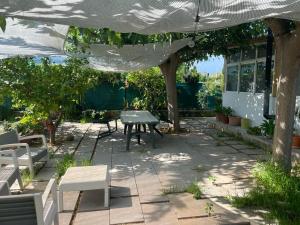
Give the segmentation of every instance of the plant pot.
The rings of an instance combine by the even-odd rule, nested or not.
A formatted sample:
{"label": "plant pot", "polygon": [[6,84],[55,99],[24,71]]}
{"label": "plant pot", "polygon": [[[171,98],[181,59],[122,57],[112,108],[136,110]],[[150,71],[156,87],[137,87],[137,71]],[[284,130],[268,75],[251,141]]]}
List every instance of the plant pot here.
{"label": "plant pot", "polygon": [[217,113],[216,116],[217,121],[219,121],[223,123],[228,124],[229,120],[228,122],[228,117],[226,116],[222,113]]}
{"label": "plant pot", "polygon": [[251,126],[251,120],[247,118],[242,118],[241,121],[241,127],[244,129],[249,129]]}
{"label": "plant pot", "polygon": [[294,135],[292,141],[292,146],[295,148],[300,148],[300,135]]}
{"label": "plant pot", "polygon": [[240,126],[241,124],[241,117],[235,116],[231,116],[227,117],[229,118],[229,125],[234,126]]}

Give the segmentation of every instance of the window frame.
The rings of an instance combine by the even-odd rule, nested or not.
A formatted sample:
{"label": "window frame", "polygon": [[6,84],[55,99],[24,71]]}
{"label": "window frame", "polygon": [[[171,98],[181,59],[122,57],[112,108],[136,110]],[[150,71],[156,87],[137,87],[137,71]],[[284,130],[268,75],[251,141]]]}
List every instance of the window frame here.
{"label": "window frame", "polygon": [[[257,64],[262,62],[265,63],[266,61],[266,57],[262,57],[258,58],[258,47],[262,45],[266,45],[266,43],[258,43],[256,44],[255,45],[255,59],[246,60],[242,61],[242,50],[241,48],[239,49],[240,53],[240,60],[237,62],[231,63],[227,63],[227,59],[226,61],[225,72],[226,73],[225,78],[225,92],[235,92],[240,93],[241,70],[241,66],[243,65],[250,64],[254,64],[253,84],[252,91],[250,92],[242,92],[245,93],[250,93],[254,94],[258,93],[258,94],[263,92],[256,92],[257,80]],[[237,91],[231,91],[227,90],[227,84],[228,80],[227,75],[228,67],[232,67],[230,66],[238,66],[238,78]],[[274,53],[272,56],[272,61],[274,62],[274,66],[273,70],[275,67],[275,50]]]}

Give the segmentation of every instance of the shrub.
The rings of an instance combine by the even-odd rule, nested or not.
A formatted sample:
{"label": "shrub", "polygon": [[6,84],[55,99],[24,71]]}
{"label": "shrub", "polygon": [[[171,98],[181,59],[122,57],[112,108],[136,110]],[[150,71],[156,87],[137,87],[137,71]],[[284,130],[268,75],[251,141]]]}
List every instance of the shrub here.
{"label": "shrub", "polygon": [[281,224],[286,225],[293,225],[300,224],[300,180],[296,173],[291,175],[285,173],[283,169],[279,166],[271,162],[266,162],[264,163],[258,163],[253,171],[253,174],[256,182],[256,186],[248,193],[244,196],[240,197],[233,197],[231,201],[234,206],[239,207],[253,207],[267,210],[270,212],[267,216],[269,219],[276,220]]}
{"label": "shrub", "polygon": [[185,191],[189,193],[193,194],[193,197],[198,200],[199,199],[201,198],[202,194],[202,192],[197,183],[193,183],[187,187]]}
{"label": "shrub", "polygon": [[247,129],[247,133],[251,135],[255,135],[258,136],[262,135],[262,132],[260,127],[256,126],[254,127],[250,127]]}
{"label": "shrub", "polygon": [[271,136],[269,137],[273,136],[275,128],[275,121],[274,119],[270,119],[268,120],[264,120],[260,127],[262,131],[262,133],[266,136]]}

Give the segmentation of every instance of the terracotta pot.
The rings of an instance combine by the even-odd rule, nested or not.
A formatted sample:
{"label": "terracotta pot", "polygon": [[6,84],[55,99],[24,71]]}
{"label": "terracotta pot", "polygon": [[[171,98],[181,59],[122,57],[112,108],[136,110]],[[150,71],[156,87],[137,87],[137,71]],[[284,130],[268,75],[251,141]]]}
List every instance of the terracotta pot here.
{"label": "terracotta pot", "polygon": [[251,124],[251,120],[247,118],[242,118],[241,121],[241,126],[243,129],[247,129],[250,128]]}
{"label": "terracotta pot", "polygon": [[229,125],[236,126],[240,126],[241,124],[241,117],[235,116],[229,116]]}
{"label": "terracotta pot", "polygon": [[292,146],[295,148],[300,148],[300,135],[294,135],[292,141]]}
{"label": "terracotta pot", "polygon": [[228,124],[229,121],[227,116],[226,116],[222,113],[217,113],[216,116],[217,120],[223,123]]}

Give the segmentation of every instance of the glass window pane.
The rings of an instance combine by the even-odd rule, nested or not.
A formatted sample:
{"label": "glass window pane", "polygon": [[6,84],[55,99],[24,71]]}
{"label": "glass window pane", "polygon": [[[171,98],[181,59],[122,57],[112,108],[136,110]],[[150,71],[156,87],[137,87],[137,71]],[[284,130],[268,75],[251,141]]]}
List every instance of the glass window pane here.
{"label": "glass window pane", "polygon": [[227,68],[227,77],[226,90],[229,91],[237,91],[238,77],[238,66],[231,66]]}
{"label": "glass window pane", "polygon": [[261,63],[257,63],[257,67],[256,80],[256,92],[258,93],[262,93],[264,90],[265,74],[266,67],[265,62],[259,62]]}
{"label": "glass window pane", "polygon": [[246,49],[243,49],[242,52],[242,58],[243,62],[245,60],[250,60],[255,59],[256,55],[256,48],[254,47],[250,47]]}
{"label": "glass window pane", "polygon": [[[256,82],[256,92],[259,93],[263,93],[264,89],[265,76],[266,68],[265,62],[261,62],[257,63]],[[274,61],[272,61],[272,68],[271,77],[271,81],[273,80],[274,72]]]}
{"label": "glass window pane", "polygon": [[267,51],[266,47],[268,46],[264,45],[260,45],[257,47],[258,51],[258,58],[266,58],[266,49]]}
{"label": "glass window pane", "polygon": [[240,92],[251,92],[253,91],[254,79],[254,72],[255,64],[246,64],[241,66],[240,77]]}
{"label": "glass window pane", "polygon": [[240,53],[241,55],[240,49],[235,49],[230,51],[232,51],[232,54],[227,57],[228,63],[236,63],[240,61]]}

